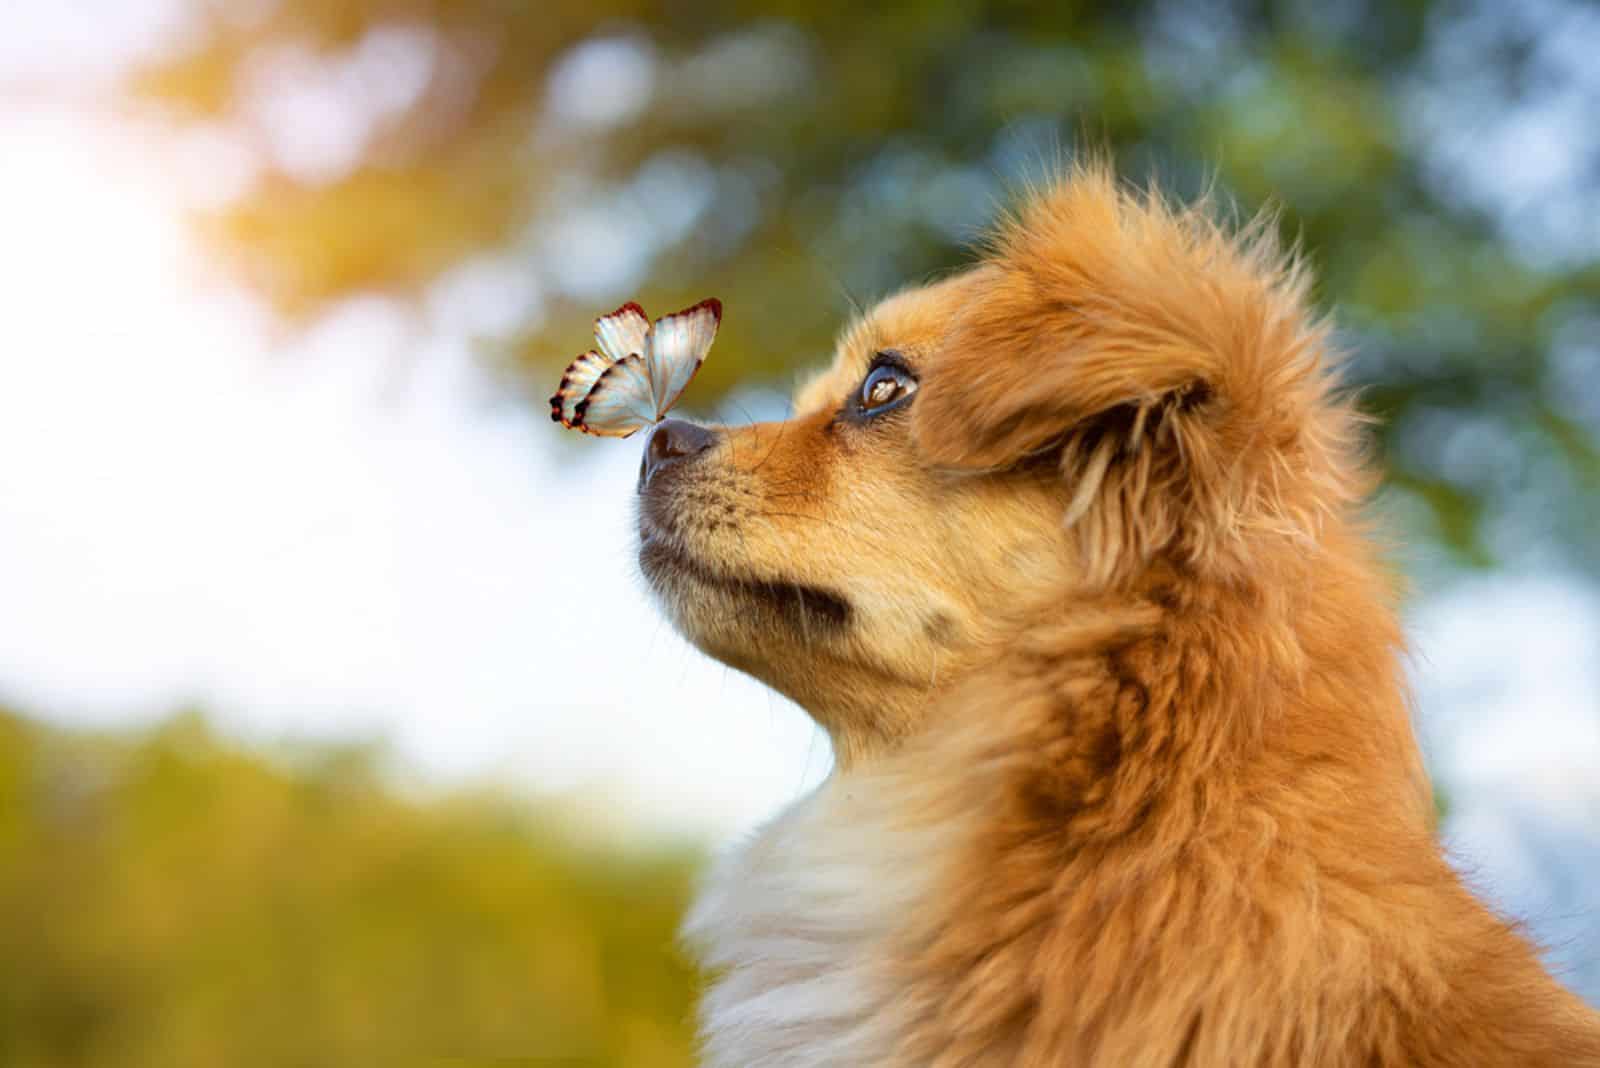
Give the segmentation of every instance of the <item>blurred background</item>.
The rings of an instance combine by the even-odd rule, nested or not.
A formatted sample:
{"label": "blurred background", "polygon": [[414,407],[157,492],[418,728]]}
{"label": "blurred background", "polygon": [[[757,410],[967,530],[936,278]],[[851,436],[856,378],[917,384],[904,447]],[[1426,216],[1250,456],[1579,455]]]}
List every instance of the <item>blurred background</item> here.
{"label": "blurred background", "polygon": [[1387,482],[1376,507],[1406,573],[1419,729],[1443,797],[1443,835],[1476,888],[1538,936],[1563,979],[1600,1003],[1600,63],[1600,6],[1575,0],[1155,0],[1137,3],[822,5],[762,0],[12,0],[0,21],[0,1065],[690,1064],[693,973],[672,943],[677,917],[702,859],[827,775],[828,746],[794,707],[690,650],[658,619],[634,570],[628,508],[640,442],[580,439],[549,423],[544,402],[565,362],[590,344],[590,317],[636,296],[656,315],[714,294],[729,308],[718,347],[684,400],[691,414],[730,421],[780,416],[797,370],[823,359],[852,306],[962,261],[1011,188],[1086,150],[1110,146],[1126,175],[1189,195],[1212,183],[1246,214],[1268,206],[1313,262],[1377,431]]}

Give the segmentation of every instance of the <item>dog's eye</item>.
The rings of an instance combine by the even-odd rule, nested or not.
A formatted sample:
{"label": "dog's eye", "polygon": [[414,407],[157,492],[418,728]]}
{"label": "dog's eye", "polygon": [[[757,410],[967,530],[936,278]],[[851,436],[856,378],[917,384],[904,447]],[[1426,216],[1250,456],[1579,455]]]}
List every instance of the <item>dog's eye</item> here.
{"label": "dog's eye", "polygon": [[917,381],[906,369],[896,364],[885,363],[874,366],[861,386],[859,405],[863,414],[874,415],[895,405],[910,396],[917,389]]}

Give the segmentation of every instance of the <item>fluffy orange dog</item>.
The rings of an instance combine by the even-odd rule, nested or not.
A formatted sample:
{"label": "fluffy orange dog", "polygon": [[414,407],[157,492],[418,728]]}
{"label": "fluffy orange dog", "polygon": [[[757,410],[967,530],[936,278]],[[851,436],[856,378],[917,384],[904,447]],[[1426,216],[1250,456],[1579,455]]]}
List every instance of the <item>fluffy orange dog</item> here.
{"label": "fluffy orange dog", "polygon": [[707,1061],[718,1066],[1600,1065],[1600,1021],[1544,971],[1530,946],[1466,892],[1430,833],[1430,793],[1408,721],[1391,587],[1359,515],[1372,479],[1360,453],[1360,418],[1335,389],[1325,331],[1306,306],[1307,276],[1258,227],[1231,235],[1205,215],[1121,190],[1104,170],[1089,168],[1028,199],[976,267],[886,301],[844,336],[833,368],[803,390],[791,421],[725,430],[664,423],[650,439],[640,485],[641,565],[679,628],[705,651],[792,696],[832,735],[837,773],[722,864],[689,919],[689,936],[716,977],[702,1010]]}

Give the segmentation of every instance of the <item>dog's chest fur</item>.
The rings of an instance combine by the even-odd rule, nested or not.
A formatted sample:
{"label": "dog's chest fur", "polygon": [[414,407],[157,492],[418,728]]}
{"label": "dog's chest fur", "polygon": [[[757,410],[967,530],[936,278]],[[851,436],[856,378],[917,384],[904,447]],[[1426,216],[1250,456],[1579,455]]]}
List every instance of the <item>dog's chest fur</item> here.
{"label": "dog's chest fur", "polygon": [[700,1007],[705,1063],[715,1068],[758,1064],[775,1068],[890,1063],[903,1021],[880,969],[892,956],[889,944],[930,886],[937,849],[931,830],[905,825],[896,815],[882,782],[835,779],[797,804],[716,865],[685,926],[685,937],[715,978]]}

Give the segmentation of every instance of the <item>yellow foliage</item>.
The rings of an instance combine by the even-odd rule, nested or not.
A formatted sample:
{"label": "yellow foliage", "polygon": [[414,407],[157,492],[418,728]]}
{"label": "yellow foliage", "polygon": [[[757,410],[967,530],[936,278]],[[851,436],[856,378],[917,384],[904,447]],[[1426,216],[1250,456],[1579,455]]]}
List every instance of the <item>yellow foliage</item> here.
{"label": "yellow foliage", "polygon": [[637,1068],[691,1064],[692,973],[675,948],[674,933],[693,868],[692,856],[583,851],[525,807],[483,796],[410,803],[383,786],[365,755],[324,750],[285,765],[247,754],[216,739],[192,716],[138,738],[59,733],[0,712],[0,1064],[20,1066],[195,1068],[306,1065],[626,1065]]}

